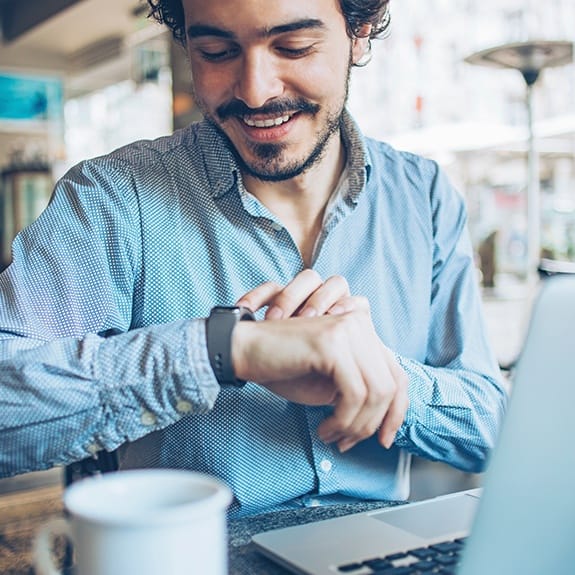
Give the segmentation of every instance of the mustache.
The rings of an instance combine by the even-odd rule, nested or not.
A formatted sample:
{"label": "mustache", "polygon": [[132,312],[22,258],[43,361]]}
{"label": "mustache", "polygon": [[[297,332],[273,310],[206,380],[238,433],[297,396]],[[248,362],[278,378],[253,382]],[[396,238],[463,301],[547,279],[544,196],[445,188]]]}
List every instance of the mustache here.
{"label": "mustache", "polygon": [[252,108],[248,106],[241,100],[235,99],[223,104],[216,109],[217,116],[222,121],[234,116],[269,115],[282,115],[288,113],[302,112],[314,115],[319,111],[320,107],[319,105],[311,103],[304,99],[286,99],[271,102],[259,108]]}

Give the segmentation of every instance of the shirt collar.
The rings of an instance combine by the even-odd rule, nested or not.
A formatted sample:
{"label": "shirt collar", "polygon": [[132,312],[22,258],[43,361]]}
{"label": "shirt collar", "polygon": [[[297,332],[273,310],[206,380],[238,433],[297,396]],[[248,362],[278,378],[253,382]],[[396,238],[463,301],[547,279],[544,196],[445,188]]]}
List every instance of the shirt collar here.
{"label": "shirt collar", "polygon": [[204,119],[197,124],[197,131],[190,129],[190,134],[195,136],[189,144],[191,150],[198,149],[204,161],[205,176],[209,183],[212,197],[217,198],[225,194],[232,189],[241,177],[238,164],[225,135],[208,120]]}
{"label": "shirt collar", "polygon": [[349,189],[345,198],[346,202],[353,204],[357,203],[359,196],[368,180],[371,169],[371,163],[367,149],[365,137],[361,132],[355,121],[347,109],[343,113],[342,118],[341,131],[343,140],[347,155],[347,165],[349,184]]}

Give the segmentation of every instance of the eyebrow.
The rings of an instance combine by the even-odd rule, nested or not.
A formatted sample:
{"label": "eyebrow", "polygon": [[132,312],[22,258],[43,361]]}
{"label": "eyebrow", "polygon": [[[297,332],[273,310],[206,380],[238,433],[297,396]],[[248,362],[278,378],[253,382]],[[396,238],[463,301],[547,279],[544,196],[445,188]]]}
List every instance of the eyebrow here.
{"label": "eyebrow", "polygon": [[[309,18],[295,21],[288,23],[275,26],[271,28],[264,28],[256,34],[261,37],[269,37],[286,33],[302,30],[324,29],[325,26],[322,20]],[[199,38],[209,36],[227,39],[235,39],[236,35],[233,32],[213,26],[200,24],[191,24],[187,30],[187,35],[189,39]]]}

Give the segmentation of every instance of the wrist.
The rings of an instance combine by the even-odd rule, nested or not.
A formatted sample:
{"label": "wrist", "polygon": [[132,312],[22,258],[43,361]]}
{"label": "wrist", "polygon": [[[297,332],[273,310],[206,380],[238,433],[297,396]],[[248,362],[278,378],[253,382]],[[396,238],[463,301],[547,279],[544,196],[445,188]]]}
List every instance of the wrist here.
{"label": "wrist", "polygon": [[255,341],[254,342],[255,334],[257,329],[256,322],[243,321],[237,323],[232,333],[231,344],[231,360],[236,378],[239,380],[246,381],[253,379],[254,369],[250,370],[250,362],[249,351],[254,349]]}

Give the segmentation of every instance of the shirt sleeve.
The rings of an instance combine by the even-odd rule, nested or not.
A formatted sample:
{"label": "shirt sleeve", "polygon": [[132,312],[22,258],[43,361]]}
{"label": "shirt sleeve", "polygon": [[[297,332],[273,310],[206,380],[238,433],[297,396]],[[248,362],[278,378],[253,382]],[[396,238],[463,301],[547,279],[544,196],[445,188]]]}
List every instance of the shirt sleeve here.
{"label": "shirt sleeve", "polygon": [[500,371],[486,335],[478,277],[475,267],[472,248],[466,224],[466,213],[463,199],[452,187],[443,173],[439,170],[432,186],[431,193],[434,244],[430,315],[428,330],[427,356],[423,362],[397,355],[398,361],[408,375],[410,403],[405,420],[397,436],[396,445],[428,459],[443,461],[465,471],[478,472],[484,469],[489,454],[496,441],[507,400],[507,395]]}
{"label": "shirt sleeve", "polygon": [[122,444],[169,425],[187,414],[211,409],[219,390],[206,353],[204,320],[183,320],[133,330],[133,299],[139,276],[139,224],[137,202],[129,183],[113,165],[103,169],[87,162],[59,181],[47,210],[13,242],[13,262],[0,276],[0,476],[7,476],[69,463],[86,457],[100,449],[113,450]]}

